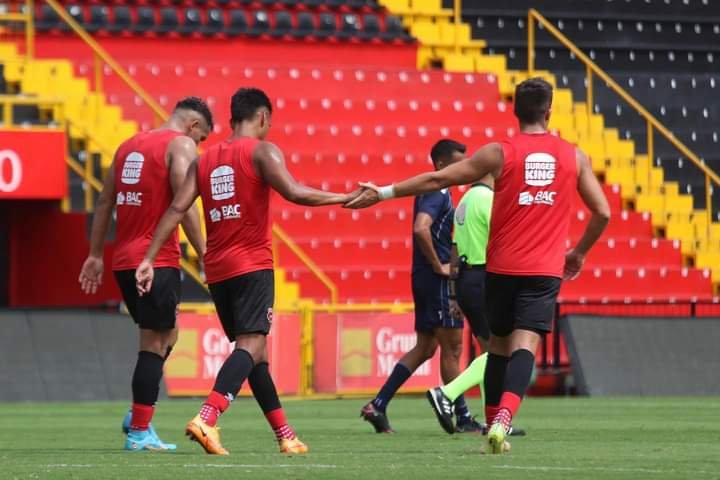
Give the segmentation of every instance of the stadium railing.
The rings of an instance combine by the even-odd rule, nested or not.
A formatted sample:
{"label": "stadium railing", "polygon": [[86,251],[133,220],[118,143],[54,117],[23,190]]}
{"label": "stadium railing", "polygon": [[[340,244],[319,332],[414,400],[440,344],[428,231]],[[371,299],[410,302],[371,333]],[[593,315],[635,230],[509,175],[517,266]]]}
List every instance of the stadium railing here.
{"label": "stadium railing", "polygon": [[[720,188],[720,177],[714,172],[693,152],[682,142],[677,138],[609,75],[603,70],[546,18],[535,9],[529,9],[528,14],[528,51],[527,56],[528,76],[533,76],[535,72],[535,59],[536,29],[538,25],[549,33],[560,43],[569,50],[586,66],[586,111],[589,116],[594,112],[593,91],[593,76],[597,76],[601,80],[627,103],[646,121],[647,129],[646,137],[647,145],[647,157],[654,162],[654,135],[656,131],[662,136],[697,167],[701,170],[705,178],[705,193],[708,235],[713,221],[712,202],[713,183]],[[651,169],[648,169],[648,175],[651,175]]]}

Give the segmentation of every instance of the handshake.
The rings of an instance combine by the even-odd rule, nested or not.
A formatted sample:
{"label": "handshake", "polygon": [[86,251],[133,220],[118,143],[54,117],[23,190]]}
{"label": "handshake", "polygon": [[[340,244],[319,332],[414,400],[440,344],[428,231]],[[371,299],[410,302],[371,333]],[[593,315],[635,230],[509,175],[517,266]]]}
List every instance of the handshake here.
{"label": "handshake", "polygon": [[343,203],[343,208],[356,209],[360,209],[369,207],[383,200],[395,197],[394,196],[394,188],[392,185],[380,187],[370,182],[359,182],[359,188],[350,193],[346,194],[346,199]]}

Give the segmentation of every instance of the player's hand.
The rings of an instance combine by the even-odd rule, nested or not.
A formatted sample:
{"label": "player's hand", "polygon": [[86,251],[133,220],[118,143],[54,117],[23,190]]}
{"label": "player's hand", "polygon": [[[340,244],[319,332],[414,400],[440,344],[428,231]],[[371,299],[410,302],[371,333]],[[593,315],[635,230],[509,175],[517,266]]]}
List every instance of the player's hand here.
{"label": "player's hand", "polygon": [[81,269],[78,281],[81,285],[81,290],[87,294],[95,294],[98,288],[102,283],[102,277],[104,269],[103,261],[102,257],[91,256],[87,257]]}
{"label": "player's hand", "polygon": [[344,208],[358,209],[370,207],[380,201],[379,192],[379,187],[370,182],[360,182],[359,184],[363,189],[361,193],[358,197],[344,205]]}
{"label": "player's hand", "polygon": [[346,205],[359,197],[364,191],[365,190],[361,187],[360,187],[351,192],[345,194],[345,199],[342,205]]}
{"label": "player's hand", "polygon": [[456,320],[461,320],[463,315],[458,303],[456,299],[450,299],[449,304],[449,309],[451,317]]}
{"label": "player's hand", "polygon": [[150,291],[153,282],[154,274],[154,270],[151,262],[147,260],[143,260],[136,270],[136,287],[139,295],[142,296]]}
{"label": "player's hand", "polygon": [[585,259],[585,255],[582,254],[573,249],[571,249],[566,253],[564,270],[563,277],[564,280],[572,280],[578,277],[582,269]]}
{"label": "player's hand", "polygon": [[435,269],[434,270],[436,274],[446,277],[450,277],[450,264],[448,263],[446,264],[441,264],[439,268]]}

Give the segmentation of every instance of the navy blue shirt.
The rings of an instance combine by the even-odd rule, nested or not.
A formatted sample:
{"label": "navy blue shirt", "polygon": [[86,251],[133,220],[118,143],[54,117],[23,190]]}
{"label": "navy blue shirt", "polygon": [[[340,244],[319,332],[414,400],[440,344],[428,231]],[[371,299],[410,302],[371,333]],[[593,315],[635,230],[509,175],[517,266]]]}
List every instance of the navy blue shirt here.
{"label": "navy blue shirt", "polygon": [[[449,263],[452,243],[452,231],[454,212],[451,195],[449,189],[438,191],[416,196],[414,201],[413,224],[420,212],[428,214],[433,220],[431,227],[431,234],[434,249],[441,263]],[[413,273],[417,272],[432,271],[432,267],[420,248],[413,234],[413,262],[412,269]]]}

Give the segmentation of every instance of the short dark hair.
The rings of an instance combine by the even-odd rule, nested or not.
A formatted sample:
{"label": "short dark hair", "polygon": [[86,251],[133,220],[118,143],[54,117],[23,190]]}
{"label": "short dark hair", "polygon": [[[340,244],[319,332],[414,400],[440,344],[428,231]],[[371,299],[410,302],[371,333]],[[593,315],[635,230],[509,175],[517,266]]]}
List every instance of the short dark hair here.
{"label": "short dark hair", "polygon": [[553,86],[545,80],[539,77],[535,77],[526,80],[517,85],[515,92],[514,105],[514,113],[521,123],[526,124],[532,124],[540,122],[551,107],[553,95]]}
{"label": "short dark hair", "polygon": [[435,144],[432,148],[430,154],[432,161],[436,165],[439,160],[443,158],[450,158],[454,152],[459,152],[464,154],[468,149],[465,145],[450,139],[442,139]]}
{"label": "short dark hair", "polygon": [[257,88],[239,88],[232,97],[231,102],[231,126],[244,121],[251,120],[258,111],[264,107],[272,114],[272,105],[268,96],[261,90]]}
{"label": "short dark hair", "polygon": [[210,131],[212,131],[214,126],[212,114],[206,102],[198,97],[193,96],[189,96],[180,100],[175,106],[174,111],[181,110],[191,110],[201,114],[207,123]]}

